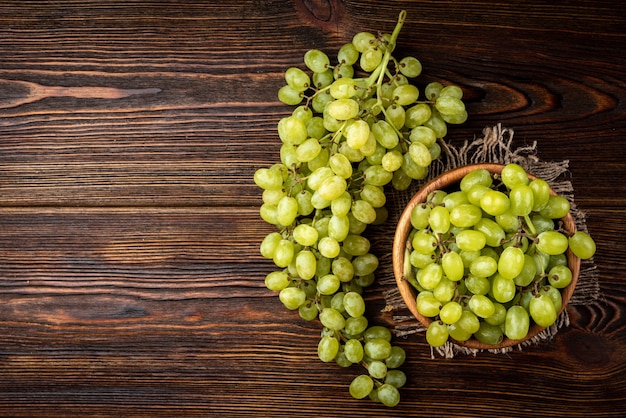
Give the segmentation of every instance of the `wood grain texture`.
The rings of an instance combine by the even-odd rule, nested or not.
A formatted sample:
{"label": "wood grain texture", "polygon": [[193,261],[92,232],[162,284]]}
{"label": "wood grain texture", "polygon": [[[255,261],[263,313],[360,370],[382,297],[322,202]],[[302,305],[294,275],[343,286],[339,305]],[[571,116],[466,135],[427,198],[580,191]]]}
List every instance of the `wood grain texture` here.
{"label": "wood grain texture", "polygon": [[[623,416],[626,411],[626,253],[626,165],[624,161],[626,117],[626,12],[611,1],[546,2],[269,0],[221,1],[83,1],[41,2],[2,1],[0,7],[0,416],[533,416],[560,417]],[[577,204],[587,215],[587,226],[596,239],[600,297],[596,304],[569,306],[571,324],[551,342],[504,355],[432,359],[422,334],[396,341],[409,353],[401,404],[393,409],[351,399],[346,388],[356,371],[322,363],[315,355],[320,329],[284,309],[262,281],[273,265],[258,254],[258,243],[272,228],[258,220],[260,192],[251,180],[254,170],[278,160],[277,120],[291,111],[275,99],[285,68],[301,65],[303,52],[315,47],[333,53],[357,31],[391,31],[401,8],[409,12],[397,51],[420,58],[425,70],[418,82],[441,80],[463,86],[470,116],[468,123],[450,130],[449,141],[456,144],[481,134],[482,128],[499,123],[514,130],[516,146],[536,142],[542,160],[569,160]],[[368,313],[374,322],[391,325],[392,313],[381,311],[385,304],[380,284],[366,290]],[[391,225],[370,230],[375,253],[382,256],[392,251],[386,244]]]}

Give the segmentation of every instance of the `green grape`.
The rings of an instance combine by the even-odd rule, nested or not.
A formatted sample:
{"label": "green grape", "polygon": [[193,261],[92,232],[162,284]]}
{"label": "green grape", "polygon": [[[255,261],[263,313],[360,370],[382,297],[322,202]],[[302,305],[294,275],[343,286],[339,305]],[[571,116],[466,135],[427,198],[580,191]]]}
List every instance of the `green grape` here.
{"label": "green grape", "polygon": [[363,175],[365,178],[365,183],[377,186],[384,186],[390,182],[394,174],[387,171],[380,165],[371,165],[365,169]]}
{"label": "green grape", "polygon": [[406,357],[406,352],[402,347],[398,346],[392,346],[391,350],[391,354],[384,360],[386,364],[389,369],[396,369],[403,365],[405,361]]}
{"label": "green grape", "polygon": [[516,216],[526,216],[530,214],[533,209],[534,203],[534,195],[533,190],[529,186],[522,184],[517,184],[511,188],[510,193],[509,191],[510,208],[511,213]]}
{"label": "green grape", "polygon": [[392,352],[392,346],[387,338],[371,338],[367,339],[364,345],[364,354],[369,358],[375,360],[383,360],[390,356]]}
{"label": "green grape", "polygon": [[380,208],[384,206],[386,202],[386,196],[384,190],[381,186],[377,186],[370,184],[365,184],[362,189],[360,195],[361,199],[367,201],[372,207],[376,208]]}
{"label": "green grape", "polygon": [[390,123],[384,120],[379,120],[371,126],[371,130],[377,142],[384,147],[388,149],[392,149],[396,147],[399,143],[399,139],[396,132]]}
{"label": "green grape", "polygon": [[489,256],[485,256],[481,255],[472,261],[469,267],[469,270],[472,275],[479,277],[489,277],[493,275],[498,269],[498,262],[493,258]]}
{"label": "green grape", "polygon": [[533,205],[532,210],[536,212],[541,210],[547,205],[550,195],[550,187],[548,183],[544,180],[540,179],[533,179],[528,185],[531,189],[533,193]]}
{"label": "green grape", "polygon": [[358,115],[359,109],[358,103],[355,100],[347,98],[349,99],[337,99],[331,102],[327,105],[326,110],[329,116],[339,121],[343,121],[354,118]]}
{"label": "green grape", "polygon": [[438,347],[442,346],[447,342],[449,335],[448,327],[441,321],[434,321],[429,324],[426,333],[426,339],[429,344],[434,347]]}
{"label": "green grape", "polygon": [[542,327],[547,327],[551,325],[556,321],[557,313],[554,304],[549,296],[544,294],[539,294],[530,299],[528,310],[533,321]]}
{"label": "green grape", "polygon": [[356,377],[351,383],[349,387],[349,392],[353,398],[358,399],[362,399],[368,396],[374,387],[374,383],[371,377],[367,375],[363,374]]}
{"label": "green grape", "polygon": [[491,282],[491,293],[495,301],[501,303],[505,303],[509,302],[513,300],[516,294],[516,286],[514,280],[505,277],[500,274],[496,274]]}
{"label": "green grape", "polygon": [[436,100],[435,105],[438,111],[443,115],[455,115],[462,114],[465,110],[465,106],[463,102],[459,99],[455,97],[446,95],[440,95]]}
{"label": "green grape", "polygon": [[556,288],[561,289],[567,287],[571,283],[572,279],[572,271],[568,266],[564,265],[556,265],[549,270],[548,276],[548,280],[551,285]]}
{"label": "green grape", "polygon": [[291,310],[295,310],[305,303],[306,299],[306,295],[303,289],[295,287],[287,287],[279,291],[279,299],[287,309]]}
{"label": "green grape", "polygon": [[336,199],[340,196],[345,192],[348,185],[346,181],[343,177],[333,174],[322,181],[322,182],[316,192],[319,193],[320,197],[325,200],[332,201]]}
{"label": "green grape", "polygon": [[392,386],[398,388],[400,388],[404,386],[407,380],[406,375],[403,371],[399,370],[388,370],[385,378],[384,383]]}
{"label": "green grape", "polygon": [[380,165],[387,171],[390,172],[394,172],[400,169],[403,163],[403,154],[396,150],[391,150],[384,155]]}
{"label": "green grape", "polygon": [[283,184],[283,179],[281,174],[279,171],[266,168],[261,168],[256,170],[254,174],[254,182],[261,188],[265,190],[274,190],[281,189]]}
{"label": "green grape", "polygon": [[429,219],[431,208],[431,206],[424,204],[418,204],[413,207],[411,211],[410,221],[413,228],[419,230],[426,228],[429,224]]}
{"label": "green grape", "polygon": [[434,252],[437,245],[437,238],[430,233],[426,232],[418,232],[414,234],[411,242],[414,250],[421,254],[426,254],[430,255]]}
{"label": "green grape", "polygon": [[[414,121],[416,125],[411,131],[409,139],[412,143],[417,142],[421,143],[428,147],[429,147],[436,143],[437,137],[434,131],[430,128],[425,126],[420,125],[424,123],[423,119],[429,120],[431,114],[430,107],[425,104],[419,104],[409,109],[406,113],[407,117],[406,123],[408,128],[409,117],[417,118],[417,115],[421,115],[419,121],[419,125],[417,125],[418,121]],[[416,110],[412,111],[417,114],[415,115],[411,112],[412,108]]]}
{"label": "green grape", "polygon": [[417,165],[423,167],[428,167],[432,161],[432,157],[428,147],[420,142],[413,142],[409,147],[409,154],[412,161]]}
{"label": "green grape", "polygon": [[420,75],[422,70],[422,65],[419,60],[414,57],[409,56],[401,59],[399,63],[399,68],[401,73],[407,77],[414,78]]}
{"label": "green grape", "polygon": [[371,33],[367,32],[359,32],[353,36],[352,43],[357,51],[361,53],[365,51],[373,45],[375,44],[376,40],[376,36]]}
{"label": "green grape", "polygon": [[449,230],[451,221],[450,220],[450,212],[445,208],[441,206],[436,206],[430,211],[429,220],[429,224],[433,232],[443,234]]}
{"label": "green grape", "polygon": [[555,255],[563,253],[567,250],[568,246],[568,238],[560,232],[556,231],[546,231],[540,233],[537,237],[537,249],[542,252],[551,255]]}
{"label": "green grape", "polygon": [[504,333],[507,337],[513,340],[520,340],[526,337],[528,333],[530,322],[528,311],[523,306],[515,305],[508,308],[505,319]]}
{"label": "green grape", "polygon": [[552,302],[554,306],[555,310],[558,315],[562,307],[562,301],[563,303],[562,296],[560,290],[550,285],[547,285],[540,288],[539,292],[540,294],[548,296]]}
{"label": "green grape", "polygon": [[471,171],[462,178],[459,185],[461,190],[467,192],[476,185],[480,185],[488,188],[492,186],[493,179],[491,176],[490,172],[485,169],[478,169]]}
{"label": "green grape", "polygon": [[310,79],[307,73],[300,69],[296,67],[291,67],[285,71],[285,79],[288,85],[292,88],[297,91],[302,92],[308,89],[310,85]]}
{"label": "green grape", "polygon": [[345,78],[353,78],[354,74],[354,68],[350,65],[341,64],[334,67],[333,71],[333,75],[335,80]]}
{"label": "green grape", "polygon": [[[312,80],[314,86],[318,89],[322,89],[329,86],[334,80],[334,76],[333,71],[329,68],[322,72],[317,72],[313,73]],[[315,107],[314,107],[318,113],[322,113],[323,107],[319,110]],[[322,94],[327,97],[326,98],[330,99],[330,95],[326,94]],[[319,94],[314,97],[314,99],[320,96]]]}
{"label": "green grape", "polygon": [[341,242],[348,236],[349,232],[349,220],[346,216],[342,216],[332,215],[328,225],[328,236],[335,239],[339,242]]}
{"label": "green grape", "polygon": [[363,333],[367,329],[368,325],[368,321],[366,317],[363,316],[359,317],[350,317],[346,319],[345,324],[345,332],[348,334],[357,336]]}
{"label": "green grape", "polygon": [[462,329],[458,322],[448,325],[449,338],[453,339],[456,341],[461,342],[469,340],[472,336],[472,334],[467,332]]}
{"label": "green grape", "polygon": [[358,363],[362,361],[364,356],[364,351],[363,347],[361,343],[358,339],[349,339],[345,344],[344,349],[344,353],[347,359],[352,363]]}
{"label": "green grape", "polygon": [[505,323],[507,309],[502,303],[494,303],[495,310],[494,314],[484,319],[488,323],[492,325],[500,325]]}
{"label": "green grape", "polygon": [[496,222],[491,219],[487,218],[481,218],[477,223],[473,225],[474,229],[481,232],[485,235],[486,241],[486,245],[492,247],[496,248],[500,246],[502,242],[505,238],[505,233],[502,227]]}
{"label": "green grape", "polygon": [[339,351],[339,341],[335,337],[331,336],[325,336],[320,339],[318,346],[318,356],[322,362],[330,362],[334,360],[337,355]]}
{"label": "green grape", "polygon": [[404,108],[395,103],[387,107],[385,116],[385,120],[391,125],[397,129],[401,129],[404,125],[406,116]]}
{"label": "green grape", "polygon": [[376,218],[376,211],[369,202],[362,200],[355,200],[352,205],[352,214],[357,220],[362,222],[366,224],[370,224],[374,222]]}
{"label": "green grape", "polygon": [[345,43],[339,50],[337,54],[338,62],[343,64],[350,65],[354,65],[357,61],[359,57],[359,52],[356,48],[353,43]]}
{"label": "green grape", "polygon": [[495,313],[495,307],[493,303],[487,296],[479,294],[475,294],[469,299],[468,306],[474,314],[475,314],[479,317],[484,318],[491,316]]}
{"label": "green grape", "polygon": [[370,361],[367,365],[368,373],[369,371],[370,376],[376,379],[384,379],[387,373],[387,366],[381,361],[376,360]]}
{"label": "green grape", "polygon": [[347,143],[351,148],[356,149],[360,149],[364,147],[367,143],[369,139],[370,135],[370,128],[368,124],[363,120],[355,120],[355,121],[346,127],[344,134],[346,138]]}
{"label": "green grape", "polygon": [[353,234],[349,234],[343,241],[343,250],[348,254],[352,256],[357,256],[364,255],[368,253],[370,249],[370,242],[367,238],[360,235]]}
{"label": "green grape", "polygon": [[334,309],[330,308],[323,308],[319,315],[319,319],[323,326],[331,330],[336,331],[343,329],[345,324],[345,320],[342,314],[338,311]]}
{"label": "green grape", "polygon": [[332,201],[330,206],[332,214],[338,216],[347,216],[351,209],[352,205],[352,198],[350,194],[345,190],[341,195]]}
{"label": "green grape", "polygon": [[419,94],[418,88],[410,84],[409,84],[399,86],[394,89],[392,94],[395,100],[395,103],[401,106],[407,106],[417,101]]}
{"label": "green grape", "polygon": [[463,310],[462,306],[457,302],[451,301],[445,304],[444,304],[440,311],[439,316],[442,322],[446,324],[452,324],[457,322],[461,317]]}
{"label": "green grape", "polygon": [[296,147],[296,156],[300,162],[307,162],[311,161],[317,157],[321,153],[322,148],[319,142],[316,138],[309,138]]}
{"label": "green grape", "polygon": [[496,223],[502,227],[505,232],[516,232],[519,228],[520,223],[518,217],[514,215],[509,211],[507,211],[500,215],[496,215],[495,218]]}
{"label": "green grape", "polygon": [[397,388],[390,384],[384,384],[377,388],[377,399],[384,405],[388,407],[394,407],[398,404],[400,400],[400,396],[399,392]]}
{"label": "green grape", "polygon": [[302,305],[298,309],[299,316],[303,319],[307,321],[312,321],[317,318],[318,314],[318,309],[316,305],[311,301],[307,301]]}
{"label": "green grape", "polygon": [[345,308],[346,312],[352,317],[359,317],[363,315],[365,311],[365,303],[361,295],[355,292],[349,292],[344,295],[343,301]]}
{"label": "green grape", "polygon": [[471,230],[462,230],[455,236],[456,243],[461,250],[468,251],[480,251],[486,244],[486,236],[481,231]]}
{"label": "green grape", "polygon": [[501,328],[497,325],[493,325],[486,322],[481,322],[480,326],[478,331],[474,333],[474,337],[480,342],[484,344],[492,345],[496,345],[501,343],[503,339],[503,333]]}
{"label": "green grape", "polygon": [[551,219],[558,219],[562,218],[568,214],[570,209],[570,205],[569,201],[565,198],[561,196],[555,195],[551,195],[548,200],[545,207],[539,211],[539,214],[547,217]]}
{"label": "green grape", "polygon": [[524,265],[522,270],[520,274],[513,279],[516,285],[523,287],[528,286],[534,279],[537,273],[537,265],[534,260],[532,256],[525,254],[524,257]]}
{"label": "green grape", "polygon": [[452,97],[457,99],[461,99],[463,96],[463,92],[461,88],[457,86],[453,85],[449,85],[442,88],[439,93],[439,96],[447,96]]}
{"label": "green grape", "polygon": [[508,196],[504,193],[497,190],[490,190],[485,192],[480,199],[480,208],[488,214],[494,216],[502,215],[508,211],[510,207],[510,201]]}
{"label": "green grape", "polygon": [[363,70],[367,72],[371,72],[375,70],[381,62],[383,57],[382,49],[375,47],[371,47],[366,50],[362,52],[360,59],[360,66]]}
{"label": "green grape", "polygon": [[317,279],[317,291],[322,295],[332,295],[339,290],[340,286],[341,286],[341,282],[337,276],[333,274],[327,274],[322,276]]}
{"label": "green grape", "polygon": [[288,116],[280,120],[278,124],[278,133],[281,140],[285,144],[294,145],[298,145],[303,142],[308,138],[308,135],[305,122],[295,116]]}
{"label": "green grape", "polygon": [[273,258],[274,263],[279,267],[283,268],[288,266],[291,262],[294,256],[295,252],[294,244],[290,241],[286,239],[281,239],[277,244],[275,250]]}
{"label": "green grape", "polygon": [[462,257],[456,252],[452,251],[446,253],[442,256],[441,263],[442,268],[444,273],[449,280],[454,281],[459,281],[463,277],[464,273],[464,265]]}
{"label": "green grape", "polygon": [[285,85],[278,90],[278,99],[283,103],[289,105],[297,105],[301,103],[304,96],[302,92],[293,88],[289,85]]}
{"label": "green grape", "polygon": [[[462,331],[470,335],[471,335],[478,331],[480,326],[480,322],[477,316],[470,310],[464,309],[460,319],[456,322]],[[495,312],[495,305],[494,307],[494,314]]]}
{"label": "green grape", "polygon": [[474,205],[470,203],[462,203],[457,205],[450,210],[450,214],[449,218],[451,223],[455,226],[465,228],[474,226],[483,219],[483,215],[480,207]]}
{"label": "green grape", "polygon": [[490,291],[491,285],[489,280],[485,277],[481,277],[469,274],[465,279],[463,283],[469,292],[474,295],[486,295]]}
{"label": "green grape", "polygon": [[302,250],[297,254],[295,259],[298,276],[305,280],[309,280],[315,277],[317,260],[315,256],[312,251],[306,250]]}
{"label": "green grape", "polygon": [[367,275],[373,273],[378,267],[379,263],[378,259],[374,254],[368,253],[369,254],[360,255],[356,257],[352,260],[352,264],[354,269],[354,274],[361,276]]}
{"label": "green grape", "polygon": [[316,73],[321,73],[327,70],[330,65],[330,61],[327,55],[322,51],[315,49],[313,49],[306,52],[304,56],[304,62],[307,67],[311,70]]}
{"label": "green grape", "polygon": [[274,256],[278,243],[283,239],[281,234],[278,232],[271,232],[263,239],[260,245],[260,252],[263,257],[271,259]]}
{"label": "green grape", "polygon": [[311,119],[306,122],[307,137],[322,138],[325,136],[327,132],[324,126],[323,122],[323,118],[314,115]]}
{"label": "green grape", "polygon": [[351,261],[343,256],[339,256],[332,261],[331,269],[333,274],[337,276],[341,282],[348,283],[353,277],[355,272],[354,267]]}
{"label": "green grape", "polygon": [[589,234],[583,231],[578,231],[568,238],[568,243],[569,247],[574,254],[578,257],[582,259],[587,259],[592,258],[596,251],[596,245],[594,241]]}
{"label": "green grape", "polygon": [[442,84],[438,82],[431,82],[426,85],[425,90],[425,96],[427,100],[432,100],[436,99],[443,88]]}
{"label": "green grape", "polygon": [[537,234],[546,231],[550,231],[554,230],[554,223],[552,219],[546,216],[540,215],[535,213],[531,218],[531,223],[532,223]]}
{"label": "green grape", "polygon": [[463,204],[467,204],[468,202],[466,193],[462,191],[456,191],[447,194],[443,198],[442,204],[450,211],[451,211],[456,207]]}
{"label": "green grape", "polygon": [[416,299],[416,308],[418,312],[422,315],[426,317],[436,317],[439,313],[443,305],[442,303],[433,296],[432,292],[421,291]]}
{"label": "green grape", "polygon": [[332,259],[338,256],[341,250],[339,243],[334,239],[330,237],[326,236],[320,239],[318,243],[318,250],[322,256]]}
{"label": "green grape", "polygon": [[287,273],[283,271],[273,271],[268,274],[265,279],[265,283],[266,287],[270,290],[277,291],[281,291],[289,285],[290,281],[289,277]]}
{"label": "green grape", "polygon": [[511,189],[515,186],[520,184],[525,185],[529,185],[529,179],[527,174],[525,170],[520,165],[513,163],[509,163],[503,167],[500,178],[507,188]]}
{"label": "green grape", "polygon": [[525,260],[524,253],[519,247],[507,247],[501,252],[498,264],[498,271],[501,276],[507,279],[513,279],[519,275],[523,271]]}
{"label": "green grape", "polygon": [[443,275],[443,271],[441,265],[434,263],[432,263],[421,269],[416,273],[416,278],[419,284],[425,289],[431,290],[435,288],[440,281]]}

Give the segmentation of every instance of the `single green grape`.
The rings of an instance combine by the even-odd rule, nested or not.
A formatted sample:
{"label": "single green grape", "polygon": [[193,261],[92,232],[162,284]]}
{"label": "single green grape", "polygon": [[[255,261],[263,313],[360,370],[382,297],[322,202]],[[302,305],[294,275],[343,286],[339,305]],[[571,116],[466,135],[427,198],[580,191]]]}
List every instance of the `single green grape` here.
{"label": "single green grape", "polygon": [[322,362],[329,362],[334,361],[339,351],[339,341],[333,336],[323,336],[318,344],[318,356]]}
{"label": "single green grape", "polygon": [[578,257],[582,259],[587,259],[592,258],[596,251],[596,245],[594,241],[589,234],[583,231],[578,231],[568,238],[568,243],[569,247],[574,254]]}
{"label": "single green grape", "polygon": [[358,376],[354,378],[349,387],[349,392],[353,398],[358,399],[362,399],[368,396],[374,387],[374,382],[370,376],[364,374]]}
{"label": "single green grape", "polygon": [[438,347],[442,346],[447,342],[449,335],[448,326],[441,321],[434,321],[429,324],[426,333],[426,339],[429,344],[434,347]]}
{"label": "single green grape", "polygon": [[315,49],[311,49],[305,53],[304,58],[304,62],[307,67],[311,70],[316,73],[322,73],[328,69],[330,65],[330,61],[327,55],[322,51]]}

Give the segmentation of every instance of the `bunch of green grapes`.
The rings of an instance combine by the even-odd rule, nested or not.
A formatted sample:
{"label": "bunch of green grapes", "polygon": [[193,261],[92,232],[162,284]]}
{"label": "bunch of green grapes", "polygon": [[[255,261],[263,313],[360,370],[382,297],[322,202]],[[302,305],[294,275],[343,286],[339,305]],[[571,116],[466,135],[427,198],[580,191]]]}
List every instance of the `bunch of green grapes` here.
{"label": "bunch of green grapes", "polygon": [[525,339],[532,322],[546,328],[555,322],[562,305],[561,290],[572,282],[572,272],[567,264],[566,252],[569,248],[579,259],[591,258],[597,249],[593,240],[586,232],[578,231],[571,235],[562,229],[558,220],[569,214],[570,204],[566,198],[552,194],[548,183],[538,178],[530,180],[525,170],[517,164],[507,164],[496,179],[485,169],[472,170],[460,181],[458,190],[448,191],[438,190],[431,193],[424,202],[415,206],[411,212],[411,230],[407,254],[410,267],[404,276],[418,291],[416,307],[420,314],[434,319],[427,328],[426,337],[429,344],[436,347],[445,344],[449,337],[457,341],[466,341],[472,337],[485,344],[494,345],[501,343],[505,336],[513,340]]}
{"label": "bunch of green grapes", "polygon": [[285,104],[296,106],[291,115],[278,121],[278,133],[281,140],[280,162],[255,172],[254,181],[263,191],[260,213],[263,220],[277,227],[277,231],[267,234],[259,248],[263,256],[273,260],[278,269],[268,274],[265,281],[267,287],[277,293],[285,308],[296,311],[305,320],[319,319],[323,328],[318,348],[319,358],[324,362],[334,362],[345,368],[357,363],[366,369],[350,383],[349,392],[355,398],[369,398],[394,407],[400,400],[399,388],[405,384],[406,376],[399,368],[405,360],[405,350],[391,343],[391,331],[385,327],[370,324],[365,316],[363,289],[372,284],[379,260],[370,250],[370,241],[362,234],[368,225],[382,223],[387,218],[385,187],[389,185],[399,190],[407,189],[413,179],[424,179],[432,160],[438,157],[441,150],[437,141],[446,135],[448,123],[462,123],[467,117],[460,87],[431,83],[427,85],[423,94],[407,80],[421,74],[421,64],[415,57],[407,57],[397,60],[392,54],[406,15],[402,12],[393,33],[376,36],[367,32],[358,33],[337,52],[337,64],[332,65],[328,56],[320,50],[310,50],[303,56],[306,69],[290,68],[285,72],[286,85],[279,90],[278,97]]}

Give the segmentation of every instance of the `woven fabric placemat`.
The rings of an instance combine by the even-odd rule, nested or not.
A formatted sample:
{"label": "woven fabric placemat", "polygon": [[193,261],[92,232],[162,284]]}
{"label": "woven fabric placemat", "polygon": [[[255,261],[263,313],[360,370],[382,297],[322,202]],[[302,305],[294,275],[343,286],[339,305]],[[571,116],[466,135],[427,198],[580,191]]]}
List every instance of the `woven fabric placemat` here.
{"label": "woven fabric placemat", "polygon": [[[392,231],[387,230],[385,234],[376,234],[372,238],[378,248],[391,248],[396,224],[404,208],[414,194],[429,181],[447,171],[464,165],[482,163],[517,163],[530,173],[547,181],[553,190],[570,201],[572,214],[578,230],[587,231],[584,213],[578,209],[575,203],[573,186],[570,180],[569,161],[542,161],[538,156],[537,141],[528,146],[514,148],[513,143],[514,131],[498,125],[484,129],[482,137],[466,141],[458,148],[442,142],[442,157],[432,162],[427,178],[413,183],[407,191],[394,191],[389,195],[387,205],[389,216],[386,225],[393,227]],[[379,258],[378,282],[383,289],[386,305],[384,310],[393,314],[395,335],[402,336],[425,332],[425,328],[414,318],[406,306],[397,287],[393,271],[391,251]],[[573,305],[583,305],[595,302],[599,296],[599,286],[596,267],[592,259],[582,260],[578,283],[569,303]],[[495,353],[504,353],[551,339],[563,327],[569,325],[569,317],[565,309],[555,323],[530,340],[516,346],[500,349],[486,350]],[[475,355],[479,350],[468,348],[449,341],[443,346],[431,349],[431,354],[449,358],[459,355]]]}

